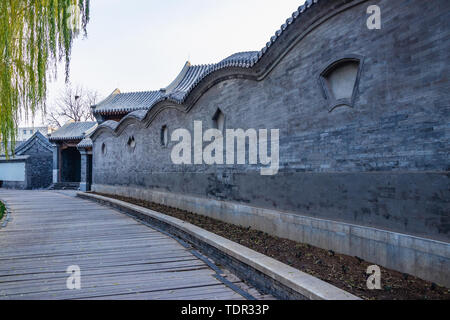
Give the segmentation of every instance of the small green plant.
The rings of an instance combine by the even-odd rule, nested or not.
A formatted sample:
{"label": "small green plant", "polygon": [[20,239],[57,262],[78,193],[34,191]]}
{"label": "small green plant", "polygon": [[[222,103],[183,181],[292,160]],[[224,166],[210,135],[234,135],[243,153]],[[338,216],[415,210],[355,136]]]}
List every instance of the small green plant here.
{"label": "small green plant", "polygon": [[4,204],[1,202],[0,203],[0,220],[1,220],[6,212],[6,208]]}

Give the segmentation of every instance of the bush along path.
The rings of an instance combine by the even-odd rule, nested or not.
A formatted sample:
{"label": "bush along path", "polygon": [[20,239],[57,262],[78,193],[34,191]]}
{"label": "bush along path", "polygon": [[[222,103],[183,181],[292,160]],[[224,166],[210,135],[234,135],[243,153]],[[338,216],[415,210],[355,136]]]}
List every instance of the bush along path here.
{"label": "bush along path", "polygon": [[2,221],[3,217],[6,216],[6,208],[4,204],[2,204],[4,203],[0,201],[0,221]]}
{"label": "bush along path", "polygon": [[382,290],[368,290],[367,285],[367,268],[373,264],[356,257],[351,257],[290,240],[276,237],[260,231],[227,223],[204,216],[178,209],[146,201],[124,197],[95,193],[99,195],[116,199],[144,207],[179,219],[190,223],[254,250],[307,273],[364,299],[373,300],[450,300],[450,290],[419,278],[381,267],[382,281]]}

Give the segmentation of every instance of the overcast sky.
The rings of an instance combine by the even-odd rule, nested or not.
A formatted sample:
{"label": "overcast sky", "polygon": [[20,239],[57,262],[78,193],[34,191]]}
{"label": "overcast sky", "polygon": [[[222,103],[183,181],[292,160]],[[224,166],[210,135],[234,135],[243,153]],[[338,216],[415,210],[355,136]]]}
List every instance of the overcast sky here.
{"label": "overcast sky", "polygon": [[[98,91],[101,98],[107,97],[116,87],[123,92],[153,90],[158,90],[168,85],[178,75],[187,59],[193,64],[216,63],[235,52],[259,50],[291,15],[305,0],[136,0],[91,0],[91,21],[88,26],[88,39],[78,38],[74,44],[71,65],[70,81],[74,84]],[[52,102],[64,86],[63,67],[59,67],[59,79],[49,84],[48,109],[52,108]],[[34,124],[39,126],[42,122],[42,117],[37,115]],[[22,121],[21,125],[32,125],[30,120],[28,124]]]}

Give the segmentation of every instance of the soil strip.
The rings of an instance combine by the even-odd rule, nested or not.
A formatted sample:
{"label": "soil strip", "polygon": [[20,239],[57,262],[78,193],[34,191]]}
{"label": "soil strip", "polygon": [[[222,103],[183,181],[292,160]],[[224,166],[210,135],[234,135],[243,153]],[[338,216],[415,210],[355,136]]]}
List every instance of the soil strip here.
{"label": "soil strip", "polygon": [[450,289],[445,288],[410,275],[380,267],[382,290],[368,290],[366,269],[372,264],[358,257],[348,256],[290,240],[276,237],[260,231],[227,223],[201,215],[170,207],[146,201],[124,197],[95,193],[96,194],[134,204],[180,219],[266,255],[329,283],[364,299],[379,300],[450,300]]}

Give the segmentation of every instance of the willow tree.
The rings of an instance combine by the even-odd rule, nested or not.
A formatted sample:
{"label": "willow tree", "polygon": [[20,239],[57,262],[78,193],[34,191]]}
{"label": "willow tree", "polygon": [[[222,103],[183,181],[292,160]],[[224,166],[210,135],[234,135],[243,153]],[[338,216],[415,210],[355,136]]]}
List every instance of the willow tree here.
{"label": "willow tree", "polygon": [[86,35],[86,27],[89,20],[89,0],[0,0],[0,53],[1,57],[0,66],[0,141],[6,154],[14,150],[15,138],[19,116],[23,114],[27,117],[31,113],[32,118],[39,107],[45,114],[45,105],[48,77],[53,74],[56,76],[57,65],[60,61],[65,61],[65,76],[67,82],[69,74],[69,67],[73,40],[82,32]]}

